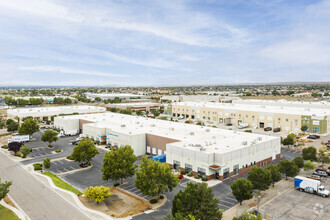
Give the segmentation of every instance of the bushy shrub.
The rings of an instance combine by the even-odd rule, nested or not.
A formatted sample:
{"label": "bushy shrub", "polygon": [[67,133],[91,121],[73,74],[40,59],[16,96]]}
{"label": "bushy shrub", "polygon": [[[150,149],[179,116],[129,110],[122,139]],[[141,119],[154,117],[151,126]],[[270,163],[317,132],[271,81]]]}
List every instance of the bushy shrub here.
{"label": "bushy shrub", "polygon": [[47,158],[43,159],[43,166],[47,169],[49,169],[51,167],[51,163],[50,158]]}
{"label": "bushy shrub", "polygon": [[203,176],[202,179],[202,181],[208,181],[207,177]]}
{"label": "bushy shrub", "polygon": [[198,179],[201,178],[197,175],[193,177],[196,179]]}
{"label": "bushy shrub", "polygon": [[160,199],[164,199],[164,195],[160,195]]}
{"label": "bushy shrub", "polygon": [[151,198],[150,203],[153,204],[157,203],[157,199],[152,199]]}
{"label": "bushy shrub", "polygon": [[116,183],[115,182],[114,187],[118,187],[120,184],[121,183]]}
{"label": "bushy shrub", "polygon": [[18,152],[14,154],[16,155],[14,156],[21,157],[21,153],[19,152]]}
{"label": "bushy shrub", "polygon": [[191,177],[192,175],[191,171],[190,173],[187,174],[187,176]]}
{"label": "bushy shrub", "polygon": [[0,148],[7,149],[8,149],[8,145],[4,145]]}
{"label": "bushy shrub", "polygon": [[184,175],[186,174],[186,171],[181,171],[181,174]]}
{"label": "bushy shrub", "polygon": [[243,132],[252,133],[252,130],[246,130]]}
{"label": "bushy shrub", "polygon": [[62,151],[60,150],[55,150],[56,153],[60,153]]}
{"label": "bushy shrub", "polygon": [[33,166],[35,171],[38,170],[42,170],[42,167],[43,165],[39,163],[37,163],[33,164]]}
{"label": "bushy shrub", "polygon": [[72,156],[70,155],[66,157],[67,159],[72,160],[73,160]]}

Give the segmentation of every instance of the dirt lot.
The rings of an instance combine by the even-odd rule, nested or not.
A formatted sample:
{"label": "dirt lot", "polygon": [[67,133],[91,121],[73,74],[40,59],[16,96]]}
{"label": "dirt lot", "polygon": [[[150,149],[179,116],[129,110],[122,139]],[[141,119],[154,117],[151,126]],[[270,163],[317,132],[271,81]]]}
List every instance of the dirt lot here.
{"label": "dirt lot", "polygon": [[80,197],[80,199],[85,206],[91,209],[93,209],[115,217],[125,217],[138,214],[148,209],[151,209],[151,207],[145,200],[132,196],[127,193],[121,191],[116,188],[112,187],[110,190],[111,192],[111,196],[102,202],[98,204],[97,204],[92,200],[88,200],[82,197]]}

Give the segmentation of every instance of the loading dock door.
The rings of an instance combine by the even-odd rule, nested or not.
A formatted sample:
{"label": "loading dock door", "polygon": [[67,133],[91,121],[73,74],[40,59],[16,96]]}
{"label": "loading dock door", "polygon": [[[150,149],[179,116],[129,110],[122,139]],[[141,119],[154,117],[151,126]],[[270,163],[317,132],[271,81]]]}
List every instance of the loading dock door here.
{"label": "loading dock door", "polygon": [[264,128],[264,122],[260,122],[259,126],[260,128]]}

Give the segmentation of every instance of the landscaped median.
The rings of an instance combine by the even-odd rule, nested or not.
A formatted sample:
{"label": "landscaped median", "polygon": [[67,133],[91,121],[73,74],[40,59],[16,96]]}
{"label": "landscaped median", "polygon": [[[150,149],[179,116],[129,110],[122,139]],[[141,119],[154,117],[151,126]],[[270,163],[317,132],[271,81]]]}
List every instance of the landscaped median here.
{"label": "landscaped median", "polygon": [[50,172],[42,172],[42,174],[47,176],[51,178],[55,186],[56,186],[62,189],[72,192],[77,195],[77,194],[81,195],[83,193],[81,192],[72,186],[68,183],[63,180],[54,174]]}
{"label": "landscaped median", "polygon": [[0,206],[0,219],[11,220],[19,220],[18,216],[12,211],[9,209],[1,205]]}

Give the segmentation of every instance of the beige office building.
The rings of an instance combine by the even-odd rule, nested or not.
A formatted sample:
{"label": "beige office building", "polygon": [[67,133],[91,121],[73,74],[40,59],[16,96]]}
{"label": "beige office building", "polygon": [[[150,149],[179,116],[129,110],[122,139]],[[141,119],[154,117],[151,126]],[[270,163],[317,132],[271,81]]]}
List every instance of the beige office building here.
{"label": "beige office building", "polygon": [[315,133],[319,134],[330,133],[330,109],[326,108],[309,108],[289,106],[271,105],[264,103],[258,105],[256,104],[242,104],[220,103],[185,102],[180,103],[173,103],[171,114],[174,119],[199,120],[209,122],[214,124],[238,126],[243,123],[252,128],[279,127],[284,131],[296,133],[300,131],[302,125],[307,125],[310,133]]}

